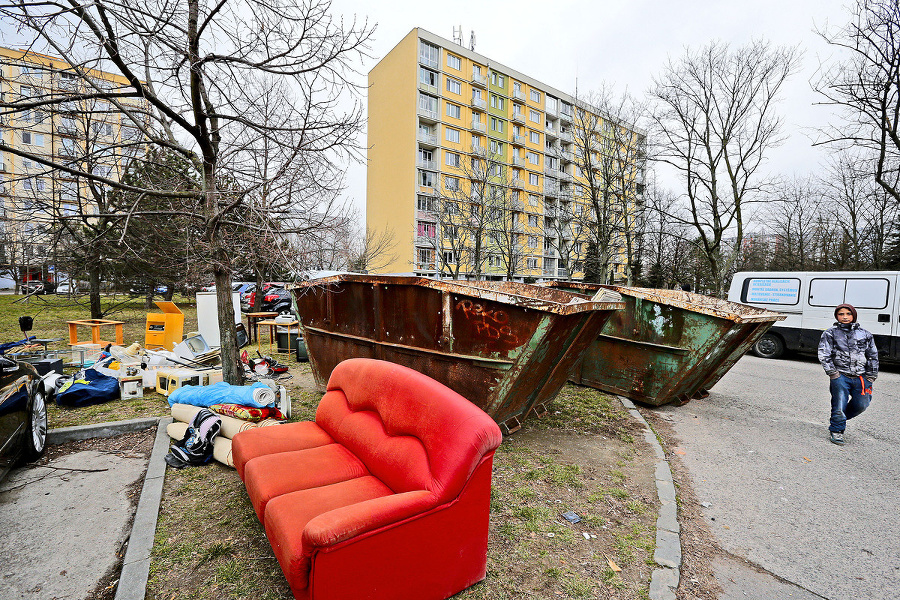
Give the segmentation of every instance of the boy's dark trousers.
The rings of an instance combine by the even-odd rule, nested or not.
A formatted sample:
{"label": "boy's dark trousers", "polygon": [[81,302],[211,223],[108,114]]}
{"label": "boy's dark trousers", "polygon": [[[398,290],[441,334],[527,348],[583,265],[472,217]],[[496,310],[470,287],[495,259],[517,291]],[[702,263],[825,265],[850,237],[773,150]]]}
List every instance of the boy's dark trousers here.
{"label": "boy's dark trousers", "polygon": [[830,380],[831,404],[832,408],[829,431],[842,433],[845,429],[847,420],[859,415],[867,409],[871,401],[872,383],[862,376],[851,376],[840,373],[838,377]]}

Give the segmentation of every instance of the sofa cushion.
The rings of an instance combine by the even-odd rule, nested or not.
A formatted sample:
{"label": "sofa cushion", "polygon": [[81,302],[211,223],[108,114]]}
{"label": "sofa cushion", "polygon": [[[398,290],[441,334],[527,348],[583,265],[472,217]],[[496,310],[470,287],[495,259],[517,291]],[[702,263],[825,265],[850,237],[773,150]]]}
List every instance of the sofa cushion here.
{"label": "sofa cushion", "polygon": [[233,454],[235,466],[240,477],[244,479],[244,466],[250,460],[256,457],[281,452],[299,450],[334,443],[333,439],[314,422],[295,422],[272,427],[253,428],[236,434],[233,439]]}
{"label": "sofa cushion", "polygon": [[457,496],[482,456],[500,445],[503,436],[495,422],[479,408],[445,386],[421,373],[400,365],[367,359],[350,359],[339,364],[331,374],[326,393],[317,409],[316,422],[334,441],[343,445],[362,461],[370,473],[398,493],[425,489],[435,494],[438,502],[448,501]]}
{"label": "sofa cushion", "polygon": [[[304,547],[303,537],[307,522],[330,511],[369,500],[394,495],[391,490],[374,477],[364,476],[328,485],[287,493],[271,499],[265,508],[264,527],[276,557],[292,589],[302,589],[306,587],[308,580],[311,549]],[[353,576],[352,572],[346,575]]]}
{"label": "sofa cushion", "polygon": [[295,491],[328,485],[368,475],[366,468],[355,456],[339,444],[330,444],[318,447],[259,456],[248,461],[244,468],[244,480],[247,491],[258,517],[262,522],[267,504],[272,498]]}

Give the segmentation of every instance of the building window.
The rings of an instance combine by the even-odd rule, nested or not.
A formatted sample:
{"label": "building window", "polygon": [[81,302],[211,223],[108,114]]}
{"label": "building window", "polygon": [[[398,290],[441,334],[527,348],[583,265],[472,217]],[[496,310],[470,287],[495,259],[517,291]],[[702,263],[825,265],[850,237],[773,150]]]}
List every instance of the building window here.
{"label": "building window", "polygon": [[445,188],[450,191],[459,191],[460,187],[460,181],[458,177],[445,176]]}
{"label": "building window", "polygon": [[537,123],[540,123],[540,115],[539,111],[533,110],[533,109],[529,111],[529,117],[530,121]]}
{"label": "building window", "polygon": [[526,153],[527,158],[530,164],[537,165],[540,163],[540,159],[538,154],[534,152],[530,151]]}
{"label": "building window", "polygon": [[[528,225],[532,227],[537,227],[539,223],[538,218],[538,216],[536,215],[529,214],[528,219]],[[537,246],[537,243],[533,245]]]}
{"label": "building window", "polygon": [[491,107],[500,110],[505,110],[505,98],[498,96],[495,94],[491,94],[490,99]]}
{"label": "building window", "polygon": [[496,72],[491,72],[491,81],[492,85],[503,88],[505,85],[505,76]]}
{"label": "building window", "polygon": [[456,253],[452,251],[443,251],[443,262],[446,264],[456,264],[457,262],[456,257]]}
{"label": "building window", "polygon": [[539,178],[538,174],[534,173],[529,173],[529,184],[533,186],[538,186],[539,184]]}
{"label": "building window", "polygon": [[504,149],[504,144],[495,140],[490,140],[490,150],[491,154],[496,155],[503,155]]}
{"label": "building window", "polygon": [[419,221],[417,223],[417,234],[419,237],[436,238],[436,224],[431,222]]}
{"label": "building window", "polygon": [[504,126],[504,121],[495,117],[491,117],[491,130],[499,133],[503,133],[504,129],[503,124]]}
{"label": "building window", "polygon": [[539,240],[537,236],[533,235],[529,235],[528,238],[528,243],[529,247],[536,248],[539,246]]}
{"label": "building window", "polygon": [[492,267],[497,268],[501,266],[501,260],[499,256],[495,255],[489,255],[488,259],[488,263],[490,267]]}
{"label": "building window", "polygon": [[446,128],[446,140],[450,142],[456,143],[460,143],[460,131],[452,128]]}
{"label": "building window", "polygon": [[20,89],[20,93],[23,98],[31,97],[32,93],[32,88],[29,86],[21,86]]}
{"label": "building window", "polygon": [[447,66],[456,70],[461,70],[461,59],[454,55],[447,53]]}
{"label": "building window", "polygon": [[44,135],[42,134],[27,132],[22,132],[22,140],[24,144],[32,145],[37,146],[44,146]]}
{"label": "building window", "polygon": [[529,205],[537,207],[540,201],[540,197],[538,195],[534,194],[529,194],[528,197]]}
{"label": "building window", "polygon": [[419,195],[417,198],[417,209],[423,211],[428,211],[433,212],[435,209],[435,199],[432,197]]}
{"label": "building window", "polygon": [[439,66],[439,48],[427,42],[421,41],[420,44],[420,62],[438,68]]}
{"label": "building window", "polygon": [[435,252],[433,249],[423,248],[417,248],[417,268],[422,269],[434,269],[434,262]]}
{"label": "building window", "polygon": [[434,187],[435,177],[435,173],[429,171],[419,170],[419,184],[426,187]]}
{"label": "building window", "polygon": [[537,269],[538,267],[538,259],[536,258],[527,258],[527,268],[530,269]]}
{"label": "building window", "polygon": [[447,166],[460,167],[461,163],[461,158],[459,154],[451,152],[445,152],[445,162]]}
{"label": "building window", "polygon": [[436,97],[419,93],[419,108],[433,114],[436,118],[438,114],[438,98]]}
{"label": "building window", "polygon": [[461,118],[461,106],[448,102],[446,105],[446,110],[447,116],[457,119]]}
{"label": "building window", "polygon": [[461,83],[458,81],[448,77],[446,81],[446,85],[447,91],[456,94],[461,94]]}
{"label": "building window", "polygon": [[419,71],[419,81],[424,84],[429,86],[438,87],[438,73],[430,70],[420,66]]}
{"label": "building window", "polygon": [[530,89],[530,97],[531,101],[539,103],[540,101],[540,92],[534,89]]}
{"label": "building window", "polygon": [[540,134],[536,131],[531,130],[533,131],[529,131],[529,133],[530,141],[535,144],[540,144]]}

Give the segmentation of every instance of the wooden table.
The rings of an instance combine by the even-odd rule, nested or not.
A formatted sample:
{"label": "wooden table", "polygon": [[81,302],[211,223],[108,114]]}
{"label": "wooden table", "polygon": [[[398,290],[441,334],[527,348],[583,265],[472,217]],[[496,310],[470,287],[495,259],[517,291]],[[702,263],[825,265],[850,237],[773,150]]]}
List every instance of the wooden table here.
{"label": "wooden table", "polygon": [[269,319],[278,316],[278,312],[265,311],[267,312],[252,312],[246,313],[248,323],[247,332],[249,339],[249,343],[252,343],[255,329],[257,332],[257,342],[258,340],[258,329],[254,326],[256,322],[265,319]]}
{"label": "wooden table", "polygon": [[[101,349],[109,344],[124,345],[123,324],[125,322],[102,319],[86,319],[82,320],[67,321],[69,329],[69,346],[76,345],[83,343],[88,343],[99,344]],[[104,326],[114,326],[115,330],[115,340],[114,342],[101,339],[100,330]],[[91,341],[83,340],[79,341],[78,336],[78,326],[88,326],[91,330]]]}
{"label": "wooden table", "polygon": [[290,328],[300,325],[298,320],[293,320],[286,322],[281,322],[274,319],[266,319],[264,320],[260,320],[255,323],[257,330],[256,335],[258,348],[261,352],[259,329],[260,326],[269,326],[269,336],[270,340],[269,344],[270,350],[274,339],[276,348],[277,350],[276,327],[284,327],[288,328],[288,343],[287,347],[289,355],[291,350],[291,337]]}

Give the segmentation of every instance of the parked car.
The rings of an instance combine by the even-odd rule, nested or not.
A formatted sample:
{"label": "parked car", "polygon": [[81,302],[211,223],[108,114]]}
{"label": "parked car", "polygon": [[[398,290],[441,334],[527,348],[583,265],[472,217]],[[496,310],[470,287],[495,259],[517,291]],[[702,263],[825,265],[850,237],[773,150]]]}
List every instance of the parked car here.
{"label": "parked car", "polygon": [[51,282],[37,281],[28,281],[23,284],[22,289],[25,294],[36,293],[34,294],[40,295],[49,294],[54,292],[57,285]]}
{"label": "parked car", "polygon": [[47,411],[42,384],[37,372],[32,365],[14,360],[0,354],[0,481],[4,478],[10,469],[22,461],[34,460],[42,455],[45,449],[47,432]]}
{"label": "parked car", "polygon": [[[256,294],[256,288],[255,284],[250,284],[241,295],[240,299],[241,305],[242,312],[250,312],[255,302]],[[269,295],[273,289],[284,289],[285,284],[280,282],[266,282],[262,287],[264,294],[262,305],[256,308],[259,311],[269,311],[273,309],[266,308],[265,295]]]}
{"label": "parked car", "polygon": [[265,312],[276,312],[280,313],[292,311],[292,293],[288,290],[282,287],[272,287],[264,294],[261,310]]}
{"label": "parked car", "polygon": [[57,285],[55,293],[58,294],[69,294],[77,292],[77,287],[69,282],[64,282]]}

